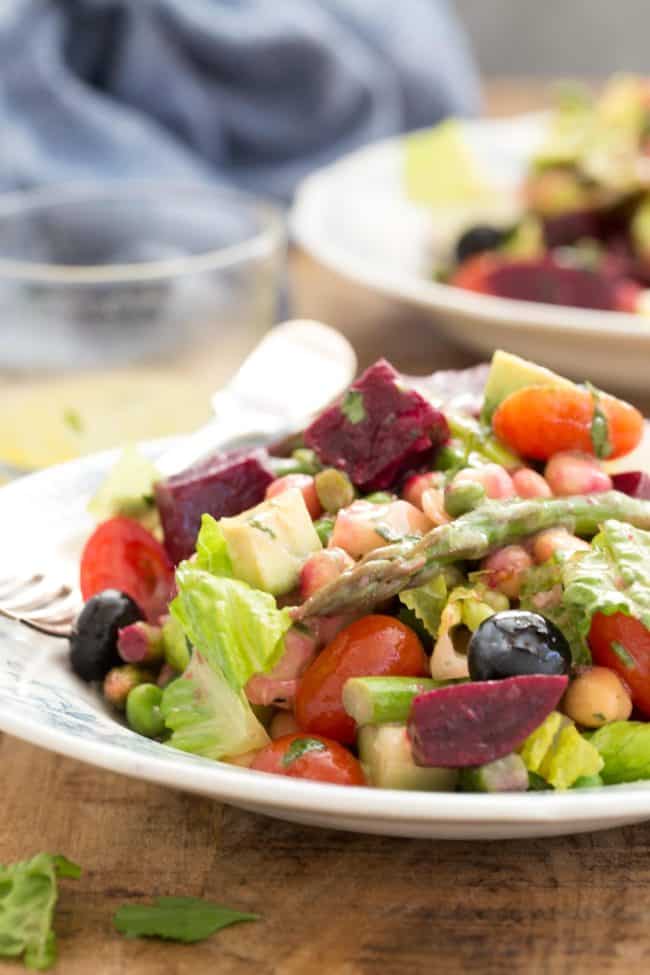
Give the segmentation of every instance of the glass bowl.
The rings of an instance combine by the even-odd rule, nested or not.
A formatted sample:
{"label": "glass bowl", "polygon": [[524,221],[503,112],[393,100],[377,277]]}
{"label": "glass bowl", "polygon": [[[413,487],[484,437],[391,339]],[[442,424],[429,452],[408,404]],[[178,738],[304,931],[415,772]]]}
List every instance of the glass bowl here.
{"label": "glass bowl", "polygon": [[0,196],[0,396],[0,460],[10,467],[30,469],[131,440],[185,432],[208,417],[210,395],[224,383],[274,320],[285,255],[285,230],[281,212],[272,204],[236,190],[209,185],[129,182],[97,185],[61,186]]}

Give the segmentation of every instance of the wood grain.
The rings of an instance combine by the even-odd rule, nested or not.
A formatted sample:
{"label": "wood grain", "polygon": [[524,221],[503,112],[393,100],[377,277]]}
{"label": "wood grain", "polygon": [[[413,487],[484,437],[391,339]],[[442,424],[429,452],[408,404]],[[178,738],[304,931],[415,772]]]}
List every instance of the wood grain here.
{"label": "wood grain", "polygon": [[[0,734],[2,809],[0,820],[0,863],[25,858],[41,850],[62,852],[85,867],[81,881],[63,881],[56,923],[61,951],[57,972],[71,975],[193,975],[211,971],[223,975],[311,975],[402,975],[406,972],[604,975],[642,971],[650,960],[646,918],[650,895],[650,824],[586,836],[530,841],[478,843],[400,840],[292,826],[81,765]],[[301,312],[321,314],[353,336],[363,365],[380,351],[408,372],[470,363],[472,357],[443,343],[415,317],[318,270],[305,256],[293,255],[293,292],[300,294]],[[173,894],[203,896],[264,915],[262,922],[230,928],[202,944],[188,946],[124,939],[111,928],[112,913],[123,902]],[[488,106],[495,115],[543,105],[548,91],[533,84],[489,87]],[[0,974],[17,972],[17,965],[0,963]]]}

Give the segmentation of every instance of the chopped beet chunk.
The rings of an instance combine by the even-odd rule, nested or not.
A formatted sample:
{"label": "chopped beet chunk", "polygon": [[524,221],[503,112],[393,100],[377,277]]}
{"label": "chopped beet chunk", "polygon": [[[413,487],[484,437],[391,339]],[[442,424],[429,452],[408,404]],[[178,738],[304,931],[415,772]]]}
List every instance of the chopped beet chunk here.
{"label": "chopped beet chunk", "polygon": [[266,451],[262,449],[239,449],[216,454],[176,475],[157,483],[155,487],[156,500],[164,532],[164,545],[171,559],[176,563],[192,554],[203,514],[207,513],[218,519],[224,516],[233,516],[263,501],[266,487],[275,478],[269,467]]}
{"label": "chopped beet chunk", "polygon": [[336,404],[322,413],[305,431],[305,443],[315,451],[323,464],[344,470],[361,490],[376,490],[390,487],[404,470],[415,466],[421,457],[448,439],[449,431],[444,415],[430,404],[421,394],[405,385],[398,374],[386,360],[381,359],[365,371]]}

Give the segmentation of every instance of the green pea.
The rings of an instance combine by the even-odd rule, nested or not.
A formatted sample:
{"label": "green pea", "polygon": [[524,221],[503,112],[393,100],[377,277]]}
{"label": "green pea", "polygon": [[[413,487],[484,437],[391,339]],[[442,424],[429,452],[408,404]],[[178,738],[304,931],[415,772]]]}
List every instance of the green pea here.
{"label": "green pea", "polygon": [[455,518],[467,513],[475,508],[485,500],[485,491],[482,485],[475,482],[463,482],[449,487],[445,495],[445,499],[444,503],[446,512],[450,517]]}
{"label": "green pea", "polygon": [[396,496],[390,492],[384,491],[376,491],[364,497],[363,500],[376,504],[386,504],[396,500]]}
{"label": "green pea", "polygon": [[355,498],[355,490],[349,477],[344,472],[334,468],[328,468],[315,475],[314,483],[320,504],[327,513],[334,514],[342,508],[351,504]]}
{"label": "green pea", "polygon": [[175,670],[182,673],[189,664],[190,656],[190,649],[181,624],[175,617],[169,616],[162,625],[162,638],[165,661]]}
{"label": "green pea", "polygon": [[456,469],[465,466],[467,451],[463,444],[459,441],[452,440],[447,444],[441,447],[438,451],[435,457],[434,468],[439,471],[444,471]]}
{"label": "green pea", "polygon": [[166,728],[160,709],[160,705],[162,697],[162,690],[154,684],[145,683],[137,686],[129,693],[126,704],[126,716],[129,726],[138,733],[149,738],[155,738],[161,736]]}

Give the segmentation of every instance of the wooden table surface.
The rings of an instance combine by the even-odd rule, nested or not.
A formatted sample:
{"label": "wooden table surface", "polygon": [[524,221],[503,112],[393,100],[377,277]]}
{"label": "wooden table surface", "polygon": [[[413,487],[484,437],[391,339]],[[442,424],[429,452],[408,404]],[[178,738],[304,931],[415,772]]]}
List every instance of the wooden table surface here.
{"label": "wooden table surface", "polygon": [[[533,841],[480,843],[403,840],[297,827],[95,769],[0,735],[1,794],[0,863],[25,858],[41,850],[64,853],[85,868],[81,881],[63,881],[56,922],[60,951],[57,972],[73,975],[197,975],[212,971],[220,975],[330,973],[334,975],[401,975],[405,972],[631,973],[642,970],[650,955],[647,919],[650,906],[650,824],[589,835]],[[364,364],[380,351],[407,371],[470,363],[470,356],[446,346],[403,310],[369,296],[318,270],[308,259],[295,254],[291,274],[301,313],[322,316],[353,336]],[[112,930],[111,916],[120,903],[170,894],[202,896],[263,915],[259,923],[233,927],[201,944],[186,946],[123,938]],[[500,114],[544,105],[548,92],[538,85],[511,83],[490,85],[487,110]],[[0,964],[0,973],[16,972],[15,964]],[[374,329],[369,342],[365,326],[372,320]]]}

